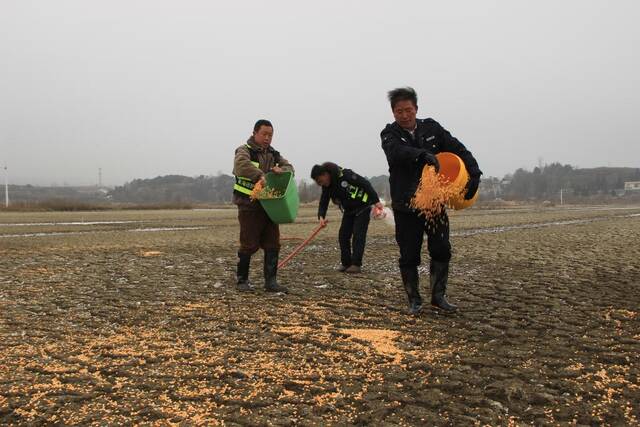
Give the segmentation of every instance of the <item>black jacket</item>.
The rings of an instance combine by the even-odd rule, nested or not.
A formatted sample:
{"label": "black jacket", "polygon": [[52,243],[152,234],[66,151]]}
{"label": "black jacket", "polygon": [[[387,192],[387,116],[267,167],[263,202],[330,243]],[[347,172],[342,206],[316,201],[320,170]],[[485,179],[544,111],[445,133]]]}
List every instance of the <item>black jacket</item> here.
{"label": "black jacket", "polygon": [[333,200],[346,214],[353,214],[366,207],[375,204],[379,202],[379,197],[368,180],[349,169],[341,169],[340,174],[336,180],[328,187],[323,187],[318,210],[318,218],[325,218],[328,207],[329,200]]}
{"label": "black jacket", "polygon": [[437,122],[430,118],[417,120],[417,125],[413,138],[408,131],[403,129],[396,123],[388,124],[381,132],[382,147],[386,155],[389,167],[392,208],[405,211],[411,211],[408,205],[416,190],[422,173],[422,168],[417,159],[425,150],[433,154],[444,152],[452,152],[459,156],[463,161],[470,176],[478,176],[482,174],[475,159],[470,151]]}

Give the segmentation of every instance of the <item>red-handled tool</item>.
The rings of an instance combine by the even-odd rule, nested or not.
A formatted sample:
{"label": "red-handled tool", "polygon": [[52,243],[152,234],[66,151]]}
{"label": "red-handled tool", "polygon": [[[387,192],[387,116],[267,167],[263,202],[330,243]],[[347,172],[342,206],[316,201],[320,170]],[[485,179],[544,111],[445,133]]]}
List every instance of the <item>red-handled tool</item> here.
{"label": "red-handled tool", "polygon": [[285,258],[279,262],[278,267],[280,269],[282,268],[302,250],[310,241],[314,239],[317,234],[326,226],[326,223],[321,223],[315,228],[309,237],[305,240],[298,246]]}

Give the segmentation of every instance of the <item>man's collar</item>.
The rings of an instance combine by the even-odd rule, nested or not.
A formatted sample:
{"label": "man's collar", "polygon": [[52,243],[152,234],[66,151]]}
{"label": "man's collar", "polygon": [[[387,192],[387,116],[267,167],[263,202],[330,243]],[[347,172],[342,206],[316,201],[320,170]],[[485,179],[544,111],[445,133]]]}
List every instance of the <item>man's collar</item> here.
{"label": "man's collar", "polygon": [[414,134],[417,128],[417,121],[416,124],[413,129],[409,129],[403,128],[402,129],[412,134]]}
{"label": "man's collar", "polygon": [[252,149],[260,151],[265,151],[269,148],[267,147],[263,147],[258,144],[255,140],[253,136],[251,136],[247,141],[247,143]]}
{"label": "man's collar", "polygon": [[399,123],[395,122],[394,122],[398,129],[405,131],[411,134],[414,133],[417,129],[418,122],[416,119],[416,124],[414,128],[410,130],[408,129],[403,128]]}

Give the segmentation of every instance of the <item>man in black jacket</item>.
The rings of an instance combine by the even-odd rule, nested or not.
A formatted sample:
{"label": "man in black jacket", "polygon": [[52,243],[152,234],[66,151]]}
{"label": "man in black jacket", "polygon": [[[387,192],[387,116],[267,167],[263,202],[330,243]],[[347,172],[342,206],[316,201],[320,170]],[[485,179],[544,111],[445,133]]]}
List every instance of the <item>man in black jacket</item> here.
{"label": "man in black jacket", "polygon": [[360,273],[361,269],[372,204],[380,211],[383,207],[376,192],[368,180],[349,169],[344,169],[332,162],[326,162],[321,165],[314,165],[311,172],[311,178],[322,187],[322,191],[318,211],[318,218],[323,225],[327,222],[326,215],[330,198],[339,206],[343,213],[342,223],[339,232],[339,241],[341,252],[341,266],[339,270],[348,273]]}
{"label": "man in black jacket", "polygon": [[418,186],[424,165],[434,166],[438,171],[439,167],[435,154],[442,152],[453,152],[462,159],[470,176],[466,189],[465,199],[471,199],[475,194],[479,186],[481,172],[473,155],[466,147],[433,119],[416,119],[418,109],[416,92],[410,87],[391,90],[388,95],[395,122],[386,126],[381,133],[382,147],[388,160],[390,188],[396,228],[396,238],[400,251],[399,263],[403,284],[408,296],[410,313],[417,314],[422,310],[422,301],[419,291],[419,281],[418,266],[421,262],[421,250],[425,231],[427,235],[430,260],[431,305],[450,314],[458,308],[447,301],[446,294],[451,247],[449,239],[449,224],[446,212],[436,218],[427,218],[410,208],[409,204]]}

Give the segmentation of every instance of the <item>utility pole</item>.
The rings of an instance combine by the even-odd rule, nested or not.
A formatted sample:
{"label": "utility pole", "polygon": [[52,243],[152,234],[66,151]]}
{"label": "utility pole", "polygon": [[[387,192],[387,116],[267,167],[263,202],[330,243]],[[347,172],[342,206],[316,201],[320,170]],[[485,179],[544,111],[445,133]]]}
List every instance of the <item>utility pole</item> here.
{"label": "utility pole", "polygon": [[6,165],[6,163],[4,167],[5,173],[5,208],[8,208],[9,206],[9,202],[8,183],[8,169]]}
{"label": "utility pole", "polygon": [[98,170],[98,187],[101,188],[102,188],[102,170],[100,167]]}
{"label": "utility pole", "polygon": [[563,190],[561,187],[560,192],[560,204],[562,207],[563,203]]}

